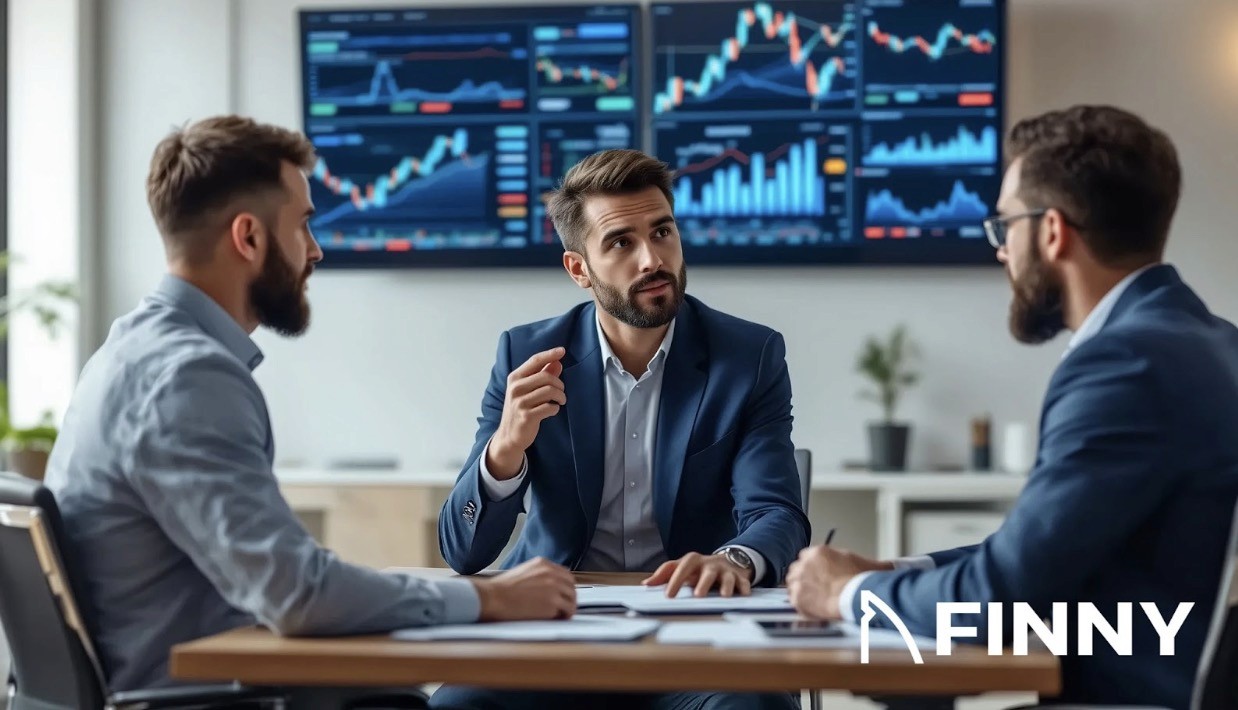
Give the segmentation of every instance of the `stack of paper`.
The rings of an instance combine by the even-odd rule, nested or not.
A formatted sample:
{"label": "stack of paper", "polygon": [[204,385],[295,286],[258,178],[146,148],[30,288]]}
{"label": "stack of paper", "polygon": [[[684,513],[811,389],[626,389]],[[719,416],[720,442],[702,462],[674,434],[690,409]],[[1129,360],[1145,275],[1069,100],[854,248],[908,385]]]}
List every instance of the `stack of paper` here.
{"label": "stack of paper", "polygon": [[656,620],[601,616],[578,615],[568,620],[503,622],[454,625],[398,630],[391,635],[396,639],[410,641],[457,641],[488,640],[538,642],[561,641],[582,641],[611,642],[634,641],[654,632],[661,623]]}
{"label": "stack of paper", "polygon": [[577,590],[577,608],[583,611],[593,608],[622,606],[636,613],[648,614],[719,614],[730,611],[771,612],[792,611],[786,589],[754,588],[750,596],[724,597],[715,592],[703,597],[695,597],[691,587],[684,587],[675,598],[667,598],[664,587],[618,586],[583,588]]}

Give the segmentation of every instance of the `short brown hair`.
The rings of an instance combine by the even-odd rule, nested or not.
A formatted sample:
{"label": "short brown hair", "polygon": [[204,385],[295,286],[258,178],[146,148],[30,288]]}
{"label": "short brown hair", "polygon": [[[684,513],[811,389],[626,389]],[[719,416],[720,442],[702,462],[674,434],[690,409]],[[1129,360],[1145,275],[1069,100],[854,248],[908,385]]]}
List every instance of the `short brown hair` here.
{"label": "short brown hair", "polygon": [[592,154],[573,166],[564,177],[558,189],[550,193],[546,201],[547,212],[559,234],[565,250],[584,254],[586,240],[590,226],[584,214],[584,204],[591,197],[599,195],[615,195],[639,192],[655,186],[664,194],[673,210],[672,178],[667,164],[640,151],[631,149],[613,149]]}
{"label": "short brown hair", "polygon": [[304,170],[312,170],[315,158],[313,145],[304,134],[231,114],[209,118],[172,132],[154,150],[146,185],[148,203],[169,254],[195,262],[207,260],[215,244],[214,230],[225,226],[235,215],[220,213],[231,208],[238,199],[282,189],[281,174],[282,164],[287,161]]}
{"label": "short brown hair", "polygon": [[1098,260],[1109,265],[1124,265],[1161,259],[1181,188],[1181,172],[1175,148],[1167,135],[1128,111],[1109,106],[1076,106],[1066,110],[1049,112],[1020,122],[1012,128],[1009,140],[1009,156],[1023,159],[1020,171],[1020,196],[1032,208],[1057,208],[1080,231],[1081,237]]}

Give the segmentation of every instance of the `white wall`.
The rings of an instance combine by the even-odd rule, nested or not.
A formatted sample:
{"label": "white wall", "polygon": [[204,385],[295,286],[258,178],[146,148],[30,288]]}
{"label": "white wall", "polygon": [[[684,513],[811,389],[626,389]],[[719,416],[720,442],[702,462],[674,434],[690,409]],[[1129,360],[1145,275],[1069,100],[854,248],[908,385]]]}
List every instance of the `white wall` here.
{"label": "white wall", "polygon": [[[257,375],[270,401],[281,460],[315,463],[340,455],[394,454],[408,467],[441,468],[457,464],[467,452],[498,334],[511,325],[558,314],[584,296],[559,270],[320,272],[310,281],[315,320],[309,334],[297,342],[257,336],[268,357]],[[1044,386],[1065,341],[1034,349],[1015,345],[1004,330],[1009,287],[999,269],[692,269],[689,290],[716,307],[778,328],[786,335],[795,396],[796,443],[815,449],[822,467],[865,456],[863,422],[876,411],[854,397],[861,384],[852,369],[862,338],[908,322],[925,352],[924,382],[907,400],[904,415],[915,422],[912,465],[965,462],[968,417],[990,411],[999,425],[1016,418],[1034,424]],[[1175,137],[1185,168],[1186,188],[1169,255],[1217,312],[1238,319],[1236,187],[1238,175],[1238,4],[1225,0],[1014,0],[1011,14],[1009,115],[1017,117],[1078,102],[1112,102],[1136,110]],[[159,277],[161,249],[141,194],[152,147],[170,125],[230,110],[290,126],[299,126],[299,75],[295,9],[316,4],[290,0],[102,0],[101,85],[101,312],[106,321],[130,309]]]}

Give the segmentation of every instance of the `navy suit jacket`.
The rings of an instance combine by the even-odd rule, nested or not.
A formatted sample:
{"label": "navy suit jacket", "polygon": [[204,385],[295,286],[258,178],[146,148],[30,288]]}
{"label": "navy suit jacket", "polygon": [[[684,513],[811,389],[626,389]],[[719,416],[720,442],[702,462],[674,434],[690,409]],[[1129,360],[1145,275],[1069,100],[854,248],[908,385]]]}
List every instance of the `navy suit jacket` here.
{"label": "navy suit jacket", "polygon": [[[936,635],[935,606],[937,602],[1004,602],[1004,643],[1011,645],[1009,602],[1029,602],[1042,618],[1051,618],[1051,602],[1067,602],[1070,611],[1069,654],[1062,658],[1063,701],[1188,707],[1200,654],[1216,600],[1228,537],[1238,495],[1238,328],[1211,313],[1171,266],[1158,265],[1139,275],[1122,295],[1101,330],[1066,356],[1051,379],[1042,410],[1038,456],[1026,486],[1003,525],[980,545],[934,554],[937,569],[874,573],[860,585],[890,605],[914,634]],[[1098,633],[1090,656],[1077,655],[1077,602],[1090,601],[1117,629],[1117,602],[1132,602],[1133,655],[1120,657]],[[1176,637],[1173,656],[1160,656],[1158,637],[1138,603],[1154,602],[1167,622],[1181,601],[1195,604]],[[988,616],[954,616],[954,625],[980,626],[980,642],[987,638]],[[858,619],[860,593],[852,601]]]}
{"label": "navy suit jacket", "polygon": [[[791,392],[783,339],[776,331],[714,311],[689,295],[678,313],[674,338],[667,357],[659,407],[652,476],[654,513],[665,552],[671,560],[690,552],[709,554],[725,544],[743,544],[762,554],[769,565],[763,584],[780,583],[787,567],[809,540],[809,524],[801,508],[799,480],[791,440]],[[485,396],[473,449],[439,517],[440,548],[446,561],[459,573],[475,573],[492,564],[507,544],[530,488],[532,494],[523,531],[504,568],[540,556],[576,570],[590,545],[599,514],[604,474],[605,384],[593,303],[585,303],[559,317],[503,332]],[[543,421],[534,443],[527,449],[528,475],[517,493],[498,501],[490,500],[481,482],[480,459],[501,418],[508,374],[534,353],[565,345],[563,380],[568,404],[556,415]]]}

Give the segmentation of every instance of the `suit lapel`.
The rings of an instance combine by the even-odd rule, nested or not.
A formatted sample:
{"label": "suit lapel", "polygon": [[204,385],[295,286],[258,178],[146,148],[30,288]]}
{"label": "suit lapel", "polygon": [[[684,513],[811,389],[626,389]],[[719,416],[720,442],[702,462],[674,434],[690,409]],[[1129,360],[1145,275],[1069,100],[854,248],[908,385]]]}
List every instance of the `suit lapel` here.
{"label": "suit lapel", "polygon": [[600,506],[604,474],[605,431],[604,427],[605,395],[602,365],[594,320],[594,305],[581,310],[572,340],[565,358],[565,366],[562,376],[566,393],[569,430],[580,503],[588,524],[588,533],[590,537],[596,527]]}
{"label": "suit lapel", "polygon": [[687,452],[701,400],[707,384],[707,352],[698,313],[692,299],[686,299],[676,320],[675,332],[666,362],[659,406],[654,454],[654,488],[653,503],[656,521],[667,553],[671,554],[669,543],[671,524]]}

